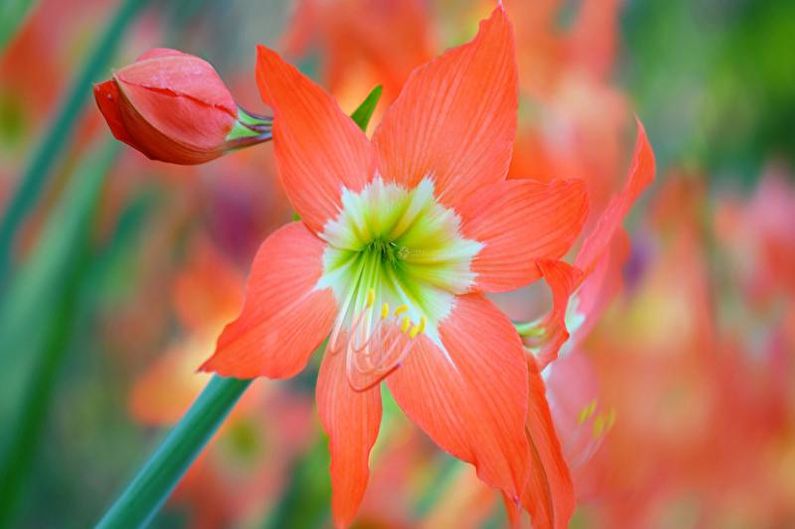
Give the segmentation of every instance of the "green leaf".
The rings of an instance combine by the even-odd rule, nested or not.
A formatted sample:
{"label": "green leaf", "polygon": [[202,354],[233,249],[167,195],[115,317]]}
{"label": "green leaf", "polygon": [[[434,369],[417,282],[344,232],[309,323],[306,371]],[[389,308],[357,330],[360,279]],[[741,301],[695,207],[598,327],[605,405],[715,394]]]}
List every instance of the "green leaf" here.
{"label": "green leaf", "polygon": [[23,24],[27,15],[31,10],[35,2],[32,0],[5,0],[0,6],[0,55],[2,53],[12,38]]}
{"label": "green leaf", "polygon": [[12,522],[19,494],[34,457],[51,398],[53,387],[73,329],[78,295],[89,260],[90,230],[103,183],[119,149],[115,142],[108,142],[102,149],[95,151],[79,165],[45,227],[44,231],[30,257],[20,271],[5,297],[0,300],[0,342],[3,346],[0,362],[0,422],[16,426],[4,430],[0,436],[0,527],[6,527]]}
{"label": "green leaf", "polygon": [[77,121],[92,93],[91,88],[92,83],[105,73],[107,66],[126,30],[147,1],[144,0],[125,0],[120,6],[110,22],[105,26],[105,30],[94,46],[93,50],[72,85],[57,116],[51,124],[43,140],[33,154],[29,163],[7,203],[0,222],[0,296],[5,289],[11,264],[14,240],[20,226],[37,201],[47,182],[53,166],[69,143]]}
{"label": "green leaf", "polygon": [[351,115],[351,117],[356,124],[360,127],[362,131],[366,131],[368,125],[379,100],[382,94],[382,86],[378,85],[372,90],[366,98]]}
{"label": "green leaf", "polygon": [[183,418],[174,428],[97,525],[96,529],[123,529],[143,527],[148,523],[166,500],[175,486],[252,381],[214,376]]}

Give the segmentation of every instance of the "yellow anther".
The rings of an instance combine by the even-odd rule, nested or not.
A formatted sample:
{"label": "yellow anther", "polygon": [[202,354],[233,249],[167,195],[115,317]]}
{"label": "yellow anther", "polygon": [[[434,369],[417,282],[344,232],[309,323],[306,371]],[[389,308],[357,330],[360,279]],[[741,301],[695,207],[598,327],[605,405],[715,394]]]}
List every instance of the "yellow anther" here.
{"label": "yellow anther", "polygon": [[420,317],[419,323],[413,326],[412,327],[409,333],[409,337],[412,339],[416,338],[417,335],[425,331],[426,323],[427,323],[427,319],[424,315]]}
{"label": "yellow anther", "polygon": [[596,407],[596,399],[594,399],[586,406],[581,410],[578,419],[578,424],[583,424],[592,416],[595,411]]}
{"label": "yellow anther", "polygon": [[403,333],[407,332],[411,324],[411,320],[408,316],[404,316],[401,325],[400,329]]}
{"label": "yellow anther", "polygon": [[375,289],[371,287],[368,291],[366,301],[366,307],[369,308],[374,304],[375,298]]}
{"label": "yellow anther", "polygon": [[397,306],[394,312],[394,316],[399,316],[404,313],[408,311],[408,305],[404,304]]}
{"label": "yellow anther", "polygon": [[599,415],[594,419],[593,428],[593,434],[594,438],[598,438],[604,433],[606,426],[606,420],[604,415]]}
{"label": "yellow anther", "polygon": [[381,319],[385,319],[388,317],[390,310],[389,304],[385,302],[382,306],[381,311]]}

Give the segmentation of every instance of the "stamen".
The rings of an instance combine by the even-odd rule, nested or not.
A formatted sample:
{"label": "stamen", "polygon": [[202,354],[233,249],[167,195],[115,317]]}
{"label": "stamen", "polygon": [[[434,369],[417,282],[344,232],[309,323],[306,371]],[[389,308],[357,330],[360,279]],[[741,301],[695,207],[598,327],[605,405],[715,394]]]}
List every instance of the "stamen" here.
{"label": "stamen", "polygon": [[368,291],[366,302],[366,307],[369,308],[374,304],[375,298],[375,289],[371,287]]}
{"label": "stamen", "polygon": [[427,319],[425,315],[421,315],[420,318],[418,328],[419,328],[418,333],[422,333],[425,331],[427,323]]}
{"label": "stamen", "polygon": [[582,425],[593,415],[596,409],[597,403],[595,398],[590,403],[581,410],[578,419],[578,424]]}

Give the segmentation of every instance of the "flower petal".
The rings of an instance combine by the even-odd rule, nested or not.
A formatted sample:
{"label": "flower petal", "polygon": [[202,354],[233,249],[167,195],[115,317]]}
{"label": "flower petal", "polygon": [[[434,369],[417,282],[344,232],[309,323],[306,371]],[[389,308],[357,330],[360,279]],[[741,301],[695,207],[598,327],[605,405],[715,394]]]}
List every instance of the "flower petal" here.
{"label": "flower petal", "polygon": [[521,496],[521,503],[530,513],[534,529],[566,529],[575,507],[576,502],[573,485],[568,467],[563,455],[561,446],[553,424],[543,381],[537,364],[530,357],[528,364],[530,398],[527,419],[527,434],[531,447],[531,471]]}
{"label": "flower petal", "polygon": [[502,8],[498,6],[487,21],[481,22],[480,31],[473,41],[450,51],[413,72],[396,101],[386,113],[373,138],[378,153],[381,173],[385,180],[397,182],[411,188],[428,175],[434,180],[436,196],[444,206],[453,207],[484,186],[504,179],[509,165],[516,126],[517,99],[515,51],[511,26]]}
{"label": "flower petal", "polygon": [[331,455],[332,507],[336,527],[347,527],[353,519],[360,505],[369,477],[369,455],[378,435],[382,410],[379,384],[363,392],[354,391],[346,378],[345,355],[326,353],[318,377],[316,393],[319,414],[324,429],[329,436],[329,447]]}
{"label": "flower petal", "polygon": [[118,140],[135,147],[135,141],[125,125],[124,118],[121,111],[122,99],[117,83],[111,79],[94,85],[94,93],[96,102],[98,107],[105,119],[114,137]]}
{"label": "flower petal", "polygon": [[623,190],[611,200],[598,222],[594,230],[585,241],[577,256],[575,264],[588,275],[596,265],[600,256],[608,249],[611,240],[620,227],[624,218],[639,195],[653,181],[655,169],[655,158],[643,126],[640,120],[636,118],[637,128],[637,136],[631,165],[628,178]]}
{"label": "flower petal", "polygon": [[340,198],[343,185],[356,193],[371,179],[374,168],[374,154],[368,139],[350,118],[343,113],[333,98],[321,88],[284,61],[273,51],[263,46],[258,46],[257,80],[263,100],[274,110],[273,134],[275,154],[280,177],[289,199],[302,218],[315,233],[322,233],[325,222],[337,216],[341,205]]}
{"label": "flower petal", "polygon": [[316,285],[322,271],[322,256],[325,244],[310,232],[302,222],[294,222],[279,229],[266,239],[255,257],[247,284],[245,300],[240,316],[226,327],[220,337],[214,355],[200,367],[201,371],[213,371],[223,376],[246,378],[261,376],[272,378],[288,378],[302,370],[312,353],[328,335],[337,312],[336,302],[330,289],[316,290]]}
{"label": "flower petal", "polygon": [[562,261],[543,260],[538,262],[539,270],[552,293],[552,306],[550,311],[535,325],[530,326],[527,333],[520,330],[525,346],[533,352],[541,370],[556,358],[561,347],[569,338],[571,330],[567,328],[566,316],[571,296],[581,283],[584,277],[580,270]]}
{"label": "flower petal", "polygon": [[506,181],[484,190],[468,201],[461,209],[462,220],[462,236],[485,244],[472,261],[472,271],[476,273],[476,288],[488,291],[510,291],[539,278],[539,272],[535,262],[542,259],[557,259],[565,254],[580,232],[588,212],[587,192],[583,182],[579,180],[558,180],[551,183],[543,183],[524,179]]}
{"label": "flower petal", "polygon": [[529,462],[529,448],[524,431],[528,397],[527,368],[524,350],[511,322],[490,302],[477,293],[457,297],[450,316],[441,323],[439,330],[440,344],[425,335],[417,337],[417,342],[402,366],[386,380],[399,406],[441,447],[457,457],[475,465],[480,478],[489,485],[500,488],[513,498],[518,498],[525,479]]}

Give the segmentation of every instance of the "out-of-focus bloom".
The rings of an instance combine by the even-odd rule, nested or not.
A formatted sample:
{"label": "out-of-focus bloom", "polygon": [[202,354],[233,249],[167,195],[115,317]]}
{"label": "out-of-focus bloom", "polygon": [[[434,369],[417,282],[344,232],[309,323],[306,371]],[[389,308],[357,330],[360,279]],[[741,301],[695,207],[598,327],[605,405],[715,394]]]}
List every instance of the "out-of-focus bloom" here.
{"label": "out-of-focus bloom", "polygon": [[173,297],[176,314],[180,323],[185,330],[185,337],[171,347],[134,385],[131,400],[131,413],[141,422],[152,425],[166,425],[177,421],[196,398],[206,383],[207,376],[195,373],[195,367],[214,346],[215,337],[239,307],[242,300],[243,276],[222,257],[209,241],[201,239],[191,245],[189,266],[182,270],[174,282]]}
{"label": "out-of-focus bloom", "polygon": [[383,100],[390,103],[397,97],[403,84],[413,69],[431,59],[433,55],[428,8],[425,2],[418,0],[346,0],[330,2],[325,0],[299,0],[284,40],[284,51],[289,56],[305,56],[314,45],[321,56],[321,71],[323,82],[344,108],[358,104],[377,83],[383,86]]}
{"label": "out-of-focus bloom", "polygon": [[[672,174],[655,201],[649,235],[645,271],[628,294],[599,324],[584,345],[590,366],[582,366],[585,355],[570,356],[553,362],[550,383],[555,395],[570,396],[572,392],[560,391],[563,384],[587,386],[598,380],[599,399],[589,406],[580,395],[559,404],[569,407],[575,418],[587,421],[594,440],[610,425],[610,436],[587,465],[572,469],[579,496],[586,506],[583,515],[587,526],[596,528],[623,527],[630,529],[652,527],[789,527],[795,518],[792,506],[795,489],[791,479],[793,422],[791,384],[783,383],[793,364],[791,352],[779,348],[781,335],[777,326],[765,330],[771,346],[751,354],[735,336],[736,323],[724,329],[717,315],[731,310],[725,290],[713,288],[731,267],[718,247],[705,245],[710,225],[704,186],[696,179]],[[560,432],[564,439],[575,429],[566,427]],[[582,412],[571,405],[579,399]],[[717,259],[708,261],[711,251]],[[568,363],[577,358],[579,366]]]}
{"label": "out-of-focus bloom", "polygon": [[[311,431],[311,401],[303,396],[285,393],[276,388],[260,384],[251,388],[204,452],[179,484],[170,502],[188,507],[190,526],[195,529],[215,529],[239,522],[261,519],[270,502],[277,497],[294,454],[304,447]],[[172,345],[133,385],[129,403],[132,416],[141,424],[158,427],[172,425],[184,414],[206,383],[208,375],[196,372],[196,365],[212,351],[217,334],[238,308],[242,300],[243,277],[207,240],[199,239],[189,247],[189,261],[175,282],[173,295],[176,314],[186,335]]]}
{"label": "out-of-focus bloom", "polygon": [[529,400],[535,409],[549,414],[542,392],[530,391],[528,380],[538,379],[538,370],[529,370],[521,340],[507,317],[485,298],[484,293],[514,290],[540,277],[536,261],[561,258],[578,234],[588,212],[584,186],[578,181],[537,182],[529,180],[505,180],[516,128],[516,67],[511,26],[502,8],[495,9],[474,40],[415,70],[370,141],[330,96],[267,48],[259,48],[258,81],[265,101],[274,109],[275,153],[282,183],[302,221],[285,226],[266,239],[254,260],[241,315],[221,334],[215,354],[201,367],[225,376],[287,378],[301,372],[315,348],[330,337],[318,378],[317,397],[321,421],[330,437],[333,511],[338,527],[348,526],[358,509],[369,475],[368,456],[378,432],[381,415],[380,381],[385,378],[398,404],[437,444],[461,459],[476,465],[479,477],[514,501],[520,500],[532,457],[526,431]]}
{"label": "out-of-focus bloom", "polygon": [[747,298],[757,305],[770,304],[771,300],[787,295],[795,297],[795,232],[792,228],[795,205],[795,188],[787,182],[786,170],[772,165],[763,177],[752,199],[746,203],[737,198],[724,198],[718,205],[716,224],[717,235],[732,259],[733,270],[740,285],[746,290]]}
{"label": "out-of-focus bloom", "polygon": [[270,139],[271,119],[250,114],[237,106],[231,94],[212,66],[200,58],[171,49],[153,49],[141,56],[136,62],[115,72],[112,79],[95,85],[94,91],[97,104],[115,137],[133,147],[152,159],[183,165],[200,164],[219,157],[229,150],[259,143]]}

